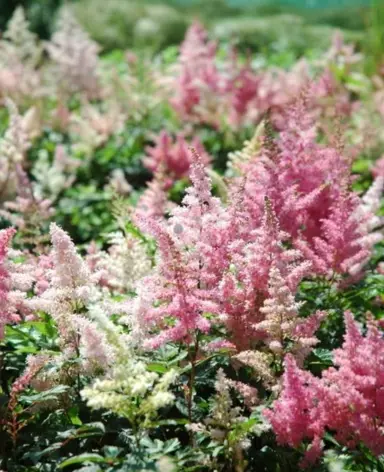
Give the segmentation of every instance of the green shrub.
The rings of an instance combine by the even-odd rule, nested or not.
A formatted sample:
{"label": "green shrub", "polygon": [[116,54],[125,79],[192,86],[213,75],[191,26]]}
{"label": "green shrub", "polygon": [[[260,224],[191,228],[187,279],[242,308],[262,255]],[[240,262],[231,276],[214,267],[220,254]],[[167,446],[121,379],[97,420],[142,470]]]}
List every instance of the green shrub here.
{"label": "green shrub", "polygon": [[130,47],[134,45],[157,48],[180,42],[184,35],[187,24],[182,15],[174,8],[164,5],[150,5],[145,2],[126,0],[83,0],[75,5],[74,11],[78,19],[93,38],[97,41],[107,50]]}
{"label": "green shrub", "polygon": [[[264,51],[269,49],[275,51],[291,51],[296,58],[309,49],[317,49],[322,50],[327,49],[330,45],[332,37],[337,28],[324,24],[310,24],[306,23],[303,17],[290,14],[282,14],[266,17],[250,17],[228,18],[216,22],[213,27],[213,35],[220,40],[235,42],[241,49],[248,48],[259,51]],[[362,31],[343,31],[346,41],[350,41],[356,43],[360,47],[363,41],[364,35]]]}
{"label": "green shrub", "polygon": [[141,2],[136,2],[128,0],[123,1],[119,0],[84,0],[74,5],[74,10],[77,17],[80,22],[93,38],[98,42],[106,49],[125,48],[133,45],[133,32],[136,22],[145,15],[145,9]]}
{"label": "green shrub", "polygon": [[141,46],[149,45],[157,49],[173,44],[181,43],[187,27],[187,22],[177,10],[165,5],[151,5],[146,8],[146,16],[138,20],[134,28],[134,40],[136,45]]}
{"label": "green shrub", "polygon": [[0,31],[4,30],[16,7],[20,6],[24,7],[31,25],[31,29],[43,38],[48,38],[51,32],[52,24],[52,18],[57,10],[63,2],[63,0],[4,0],[0,2]]}
{"label": "green shrub", "polygon": [[270,47],[275,43],[286,44],[286,47],[292,47],[296,48],[298,44],[302,42],[298,36],[298,32],[302,31],[304,23],[303,19],[297,16],[291,15],[276,15],[276,16],[257,18],[249,17],[242,17],[230,19],[226,19],[216,22],[213,29],[214,36],[220,40],[234,41],[242,47],[260,50]]}
{"label": "green shrub", "polygon": [[372,0],[372,6],[368,20],[368,27],[364,44],[365,48],[366,72],[372,74],[376,73],[378,68],[382,66],[384,59],[384,5],[382,0]]}

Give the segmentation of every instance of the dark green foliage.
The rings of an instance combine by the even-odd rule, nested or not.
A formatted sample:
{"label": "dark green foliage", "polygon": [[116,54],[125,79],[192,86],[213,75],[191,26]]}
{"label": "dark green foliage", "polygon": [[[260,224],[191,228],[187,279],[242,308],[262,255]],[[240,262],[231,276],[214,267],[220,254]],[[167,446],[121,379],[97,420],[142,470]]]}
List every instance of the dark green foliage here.
{"label": "dark green foliage", "polygon": [[18,6],[23,6],[26,10],[28,18],[31,24],[31,29],[37,33],[41,38],[48,38],[51,33],[53,24],[52,19],[56,11],[63,2],[63,0],[0,0],[0,30],[4,29],[15,8]]}

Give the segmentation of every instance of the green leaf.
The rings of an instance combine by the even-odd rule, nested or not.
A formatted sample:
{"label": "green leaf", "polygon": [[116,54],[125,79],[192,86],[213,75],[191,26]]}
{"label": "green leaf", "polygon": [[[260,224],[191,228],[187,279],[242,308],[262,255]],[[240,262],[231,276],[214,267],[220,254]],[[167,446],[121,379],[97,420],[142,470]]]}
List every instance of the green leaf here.
{"label": "green leaf", "polygon": [[103,423],[101,422],[90,422],[92,423],[87,423],[85,424],[76,431],[79,432],[83,432],[93,430],[99,430],[103,432],[104,434],[105,430],[105,427]]}
{"label": "green leaf", "polygon": [[57,396],[69,390],[70,387],[65,385],[59,385],[55,387],[46,391],[33,395],[23,395],[19,397],[21,401],[23,401],[29,403],[33,403],[57,399]]}
{"label": "green leaf", "polygon": [[158,373],[164,373],[168,371],[169,370],[167,366],[163,364],[156,362],[158,363],[151,363],[147,366],[147,370]]}
{"label": "green leaf", "polygon": [[101,463],[105,462],[105,458],[98,454],[92,453],[85,453],[70,458],[62,462],[57,466],[61,469],[62,469],[68,466],[79,464],[82,464],[86,462],[97,463]]}
{"label": "green leaf", "polygon": [[[313,350],[313,354],[322,362],[319,363],[326,365],[332,365],[333,360],[332,353],[331,351],[327,349],[318,348]],[[311,362],[311,364],[316,364],[319,362],[313,361],[315,362]]]}
{"label": "green leaf", "polygon": [[82,422],[78,415],[79,411],[79,408],[76,406],[72,406],[67,412],[72,424],[75,425],[82,425]]}

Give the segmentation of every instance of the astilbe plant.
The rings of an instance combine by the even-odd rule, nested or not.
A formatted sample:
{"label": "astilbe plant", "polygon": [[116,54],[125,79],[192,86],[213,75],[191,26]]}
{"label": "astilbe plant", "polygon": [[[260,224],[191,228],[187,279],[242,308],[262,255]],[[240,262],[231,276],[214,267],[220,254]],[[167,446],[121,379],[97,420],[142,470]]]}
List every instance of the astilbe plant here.
{"label": "astilbe plant", "polygon": [[110,234],[108,238],[110,245],[107,252],[98,250],[93,245],[89,249],[87,260],[92,272],[98,274],[99,279],[98,284],[109,289],[113,292],[125,294],[133,291],[137,282],[143,277],[149,273],[152,267],[151,259],[148,253],[148,249],[142,240],[130,234],[119,231],[115,233]]}
{"label": "astilbe plant", "polygon": [[90,308],[90,315],[94,322],[105,336],[110,350],[110,356],[109,360],[111,367],[106,372],[104,377],[96,379],[93,384],[83,389],[81,393],[89,406],[94,409],[107,409],[129,420],[135,438],[139,446],[141,436],[144,430],[152,427],[152,423],[157,414],[158,410],[172,403],[174,396],[169,390],[171,385],[175,382],[177,375],[176,371],[171,370],[162,376],[148,370],[145,362],[137,357],[132,348],[135,342],[130,336],[124,335],[118,327],[110,320],[105,312],[98,305]]}
{"label": "astilbe plant", "polygon": [[263,76],[254,72],[250,66],[249,62],[243,65],[235,51],[220,64],[217,58],[217,43],[208,40],[208,33],[201,24],[195,22],[188,30],[181,46],[177,74],[174,81],[177,95],[170,101],[180,117],[196,123],[204,123],[219,129],[231,127],[237,128],[256,123],[268,108],[268,94],[263,95],[262,88]]}
{"label": "astilbe plant", "polygon": [[17,102],[28,100],[32,97],[37,99],[42,93],[42,78],[38,67],[42,57],[42,48],[36,35],[30,31],[23,7],[19,6],[14,12],[12,17],[9,22],[0,42],[0,61],[2,68],[0,75],[0,95],[3,97],[11,97]]}
{"label": "astilbe plant", "polygon": [[0,216],[4,218],[18,229],[18,237],[26,245],[32,246],[35,252],[43,251],[43,247],[46,240],[45,232],[47,224],[55,212],[52,206],[51,200],[37,196],[33,184],[19,163],[15,167],[15,172],[17,180],[17,197],[12,201],[6,201],[3,205],[4,208],[0,210]]}
{"label": "astilbe plant", "polygon": [[3,137],[0,142],[0,165],[2,176],[1,180],[0,197],[2,202],[8,197],[13,196],[15,192],[17,183],[16,167],[24,163],[26,158],[26,154],[32,143],[28,131],[28,123],[19,112],[17,107],[13,101],[9,99],[7,102],[7,107],[9,111],[9,123]]}
{"label": "astilbe plant", "polygon": [[[263,218],[260,227],[250,231],[246,226],[248,219],[242,221],[241,214],[237,216],[239,228],[245,229],[244,233],[233,237],[229,245],[230,270],[225,273],[220,283],[220,299],[222,306],[222,311],[225,315],[225,322],[238,349],[245,350],[249,348],[257,341],[265,338],[265,333],[257,328],[257,324],[265,319],[261,309],[265,301],[269,296],[271,270],[275,269],[275,276],[278,272],[285,278],[289,290],[294,294],[298,284],[305,275],[309,273],[310,263],[303,260],[299,251],[286,249],[283,243],[289,235],[281,231],[278,219],[270,200],[266,198]],[[241,199],[237,205],[242,205]],[[230,226],[234,228],[233,221]]]}
{"label": "astilbe plant", "polygon": [[4,330],[6,325],[18,323],[25,319],[33,319],[32,311],[29,307],[27,297],[27,293],[32,287],[34,280],[34,267],[27,261],[21,263],[12,261],[13,258],[20,256],[20,252],[12,250],[10,244],[16,231],[12,228],[8,228],[0,231],[1,249],[1,265],[0,276],[1,308],[0,331],[0,339],[4,337]]}
{"label": "astilbe plant", "polygon": [[286,352],[291,352],[301,364],[318,342],[315,333],[326,313],[317,312],[306,318],[300,316],[301,303],[295,301],[295,297],[298,285],[303,278],[311,274],[311,263],[303,258],[299,250],[285,248],[288,235],[280,230],[278,220],[269,200],[266,199],[264,216],[261,227],[250,232],[245,244],[240,244],[238,239],[231,246],[231,268],[223,277],[220,283],[220,297],[224,322],[228,330],[228,338],[233,344],[237,352],[232,358],[233,362],[251,367],[255,377],[261,381],[268,390],[276,387],[282,369],[281,362]]}
{"label": "astilbe plant", "polygon": [[[282,358],[285,352],[292,351],[301,362],[317,342],[314,335],[324,314],[318,313],[307,319],[301,319],[299,315],[300,306],[294,299],[298,284],[305,276],[310,274],[311,263],[304,260],[300,251],[284,247],[285,242],[289,240],[289,234],[281,231],[278,220],[270,201],[266,196],[264,214],[261,226],[249,230],[248,212],[244,211],[241,190],[235,195],[227,208],[211,192],[211,186],[201,158],[195,153],[190,176],[192,183],[180,207],[173,208],[169,220],[138,219],[138,224],[156,238],[159,251],[154,272],[139,282],[136,287],[137,295],[131,303],[133,315],[136,319],[142,335],[147,331],[149,335],[144,341],[144,345],[153,349],[169,341],[185,343],[194,347],[195,356],[198,349],[212,349],[213,345],[243,351],[256,350],[243,356],[244,363],[253,367],[269,386],[276,382],[271,367],[274,357]],[[199,344],[200,333],[209,333],[213,324],[224,325],[228,331],[228,337],[207,346]],[[255,358],[260,361],[257,369]]]}
{"label": "astilbe plant", "polygon": [[148,183],[146,188],[141,195],[138,201],[133,218],[152,219],[163,219],[169,208],[170,204],[168,200],[166,191],[169,187],[170,183],[170,179],[164,178],[163,172],[160,171],[154,175],[153,179]]}
{"label": "astilbe plant", "polygon": [[[173,71],[172,93],[176,89],[176,95],[171,99],[171,103],[179,116],[196,124],[207,124],[221,130],[235,130],[258,124],[266,112],[270,111],[272,123],[280,130],[285,129],[287,121],[287,112],[301,91],[311,79],[312,74],[311,65],[306,59],[301,59],[288,70],[272,66],[266,70],[254,70],[250,60],[243,62],[235,50],[223,57],[219,56],[217,43],[209,41],[207,32],[201,24],[195,22],[188,30],[181,46],[178,62]],[[334,70],[338,71],[338,63],[343,57],[348,62],[348,46],[331,50],[325,62],[317,64],[320,78],[313,84],[311,94],[313,98],[312,112],[325,125],[331,115],[349,116],[353,110],[357,108],[357,104],[352,102],[351,95]],[[342,68],[339,75],[344,72]]]}
{"label": "astilbe plant", "polygon": [[209,123],[217,127],[220,120],[218,112],[220,107],[220,90],[223,86],[223,81],[215,63],[216,43],[209,42],[207,33],[203,26],[196,22],[188,29],[185,39],[180,48],[179,70],[175,80],[175,95],[171,102],[177,111],[183,119],[187,118],[193,121]]}
{"label": "astilbe plant", "polygon": [[[41,468],[52,451],[45,428],[61,419],[60,429],[70,420],[72,427],[58,453],[66,455],[78,422],[100,415],[107,423],[113,414],[113,429],[128,427],[113,443],[126,436],[130,453],[135,458],[175,433],[181,441],[169,440],[182,469],[189,468],[189,455],[200,458],[196,468],[245,470],[271,453],[271,436],[254,437],[272,428],[279,444],[306,451],[302,465],[310,465],[319,458],[330,433],[343,448],[379,456],[384,453],[382,384],[383,340],[380,323],[368,318],[366,335],[347,312],[344,345],[332,352],[334,365],[318,374],[322,332],[317,333],[323,320],[332,345],[338,345],[340,307],[364,304],[376,296],[382,279],[381,247],[382,236],[381,200],[384,181],[381,158],[375,163],[373,185],[362,195],[352,189],[369,187],[364,175],[355,182],[351,169],[357,152],[343,144],[344,131],[328,119],[336,115],[355,117],[358,141],[365,143],[362,130],[367,124],[359,99],[372,85],[368,79],[359,89],[352,71],[359,56],[337,36],[322,62],[299,60],[287,71],[276,67],[256,68],[254,60],[232,51],[226,54],[197,22],[188,31],[175,66],[167,69],[167,54],[154,64],[129,53],[122,67],[102,67],[98,47],[65,9],[43,57],[36,37],[30,32],[22,10],[17,10],[0,42],[0,94],[11,116],[0,146],[0,216],[15,227],[0,231],[0,286],[1,396],[9,397],[2,424],[12,440],[15,458],[22,444],[18,434],[32,419],[32,410],[43,419],[43,428],[31,428],[34,445],[25,457],[34,458],[42,443]],[[53,222],[48,243],[47,227],[54,216],[66,226],[66,196],[79,195],[72,185],[92,178],[96,169],[98,173],[90,198],[118,194],[112,210],[118,232],[97,232],[84,259],[66,231]],[[203,146],[224,153],[234,145],[236,134],[250,137],[251,126],[257,129],[241,150],[231,153],[224,178],[212,167],[216,165]],[[154,175],[143,191],[126,177],[141,164]],[[30,408],[26,400],[33,390],[46,393],[53,388],[58,393],[54,400]],[[107,456],[108,467],[124,467],[125,445],[115,458]],[[124,166],[118,166],[113,157],[116,145],[124,145]],[[178,205],[175,196],[189,176],[191,184]],[[371,102],[378,119],[383,106],[380,93]],[[93,221],[104,221],[105,207],[98,208],[91,214]],[[192,448],[184,449],[185,433],[178,434],[186,422]],[[83,441],[76,448],[101,448],[99,443]],[[375,138],[368,152],[375,156],[381,138]],[[101,455],[82,456],[69,460],[100,460]],[[33,349],[20,376],[19,362]],[[263,408],[271,425],[259,421],[258,415]],[[313,68],[318,68],[319,79],[310,83]],[[110,444],[110,422],[103,442]],[[36,137],[41,137],[41,150],[34,149]],[[275,456],[289,454],[287,450],[275,449]],[[124,126],[128,125],[131,138],[125,139]],[[157,421],[166,407],[166,421]],[[380,305],[372,305],[372,311],[379,315]],[[168,118],[159,134],[158,123]]]}
{"label": "astilbe plant", "polygon": [[17,378],[12,385],[9,397],[9,401],[7,407],[7,413],[5,418],[0,420],[0,424],[4,425],[5,429],[12,441],[14,447],[15,447],[21,430],[26,427],[32,416],[28,408],[19,408],[19,398],[29,386],[35,375],[37,375],[49,359],[47,355],[41,355],[39,356],[28,356],[26,363],[26,368],[22,375]]}
{"label": "astilbe plant", "polygon": [[198,138],[194,138],[189,145],[182,133],[178,134],[174,141],[167,131],[162,131],[154,140],[154,145],[146,148],[147,155],[142,163],[153,173],[159,172],[163,172],[172,179],[179,179],[188,175],[189,170],[192,163],[192,154],[189,147],[193,147],[199,154],[204,164],[208,164],[211,159]]}
{"label": "astilbe plant", "polygon": [[40,267],[46,267],[46,273],[44,278],[37,279],[37,296],[28,300],[28,305],[32,310],[45,312],[51,316],[57,328],[60,353],[56,356],[50,356],[51,360],[57,368],[49,374],[43,371],[44,384],[53,385],[60,382],[72,382],[72,378],[81,373],[101,371],[107,367],[110,361],[109,350],[104,333],[99,330],[88,316],[88,307],[100,298],[98,290],[95,283],[99,274],[91,274],[87,264],[82,260],[69,236],[57,225],[51,224],[50,232],[53,249],[51,254],[38,261]]}
{"label": "astilbe plant", "polygon": [[[56,351],[42,350],[28,358],[26,370],[14,383],[11,389],[6,417],[2,422],[10,436],[15,448],[18,435],[31,418],[32,407],[23,408],[19,396],[29,388],[42,392],[61,386],[61,391],[66,393],[55,400],[41,405],[45,409],[55,407],[59,404],[65,405],[71,397],[71,390],[82,395],[92,409],[108,409],[130,421],[130,426],[138,446],[144,431],[151,428],[159,410],[173,402],[174,396],[170,391],[171,384],[175,382],[176,372],[172,370],[162,376],[148,370],[145,361],[139,359],[133,349],[137,341],[113,323],[101,306],[101,294],[95,283],[101,275],[96,272],[92,274],[78,253],[75,246],[68,235],[56,225],[51,224],[52,253],[41,259],[41,267],[45,266],[46,276],[44,282],[37,277],[36,282],[40,285],[37,296],[26,300],[26,306],[34,312],[50,314],[57,329]],[[15,305],[17,300],[11,290],[14,276],[11,266],[6,262],[7,247],[15,230],[10,229],[0,232],[1,248],[1,301],[2,307],[1,330],[8,323],[19,321],[19,317],[15,310],[21,308]],[[87,388],[82,389],[84,377],[96,378]],[[119,305],[110,302],[108,306],[112,310]],[[23,269],[27,270],[27,265],[23,263]]]}
{"label": "astilbe plant", "polygon": [[1,296],[1,310],[0,333],[0,338],[4,338],[4,329],[5,325],[18,319],[18,315],[13,312],[13,308],[9,302],[9,295],[11,283],[11,279],[8,266],[7,259],[8,248],[11,240],[15,232],[13,229],[9,229],[0,231],[0,238],[1,244],[0,248],[1,262],[1,272],[0,276],[1,286],[0,292]]}
{"label": "astilbe plant", "polygon": [[53,202],[59,197],[62,192],[73,185],[76,179],[76,171],[81,165],[81,161],[69,155],[67,148],[64,145],[60,144],[56,146],[52,162],[51,163],[47,152],[40,152],[37,160],[31,172],[34,178],[33,186],[36,197],[41,199],[45,197],[49,199]]}
{"label": "astilbe plant", "polygon": [[238,54],[234,51],[231,59],[226,67],[228,76],[225,80],[224,87],[225,100],[229,115],[228,120],[229,125],[235,129],[237,129],[243,126],[251,125],[259,121],[261,116],[265,113],[269,97],[262,97],[261,91],[263,79],[263,75],[254,73],[250,64],[250,58],[244,65],[239,61]]}
{"label": "astilbe plant", "polygon": [[245,200],[248,205],[252,223],[257,226],[262,215],[263,201],[263,196],[267,195],[278,212],[278,217],[283,230],[287,231],[292,237],[296,237],[302,227],[309,238],[312,236],[311,232],[316,230],[317,222],[327,210],[329,203],[329,190],[340,176],[340,172],[346,172],[347,164],[342,157],[335,150],[322,147],[316,143],[316,123],[308,113],[307,106],[304,101],[300,100],[290,111],[290,115],[285,130],[280,134],[279,139],[274,138],[273,129],[268,123],[261,151],[251,160],[244,164],[243,171],[247,177],[245,189]]}
{"label": "astilbe plant", "polygon": [[122,131],[126,117],[118,102],[113,100],[103,102],[103,107],[88,103],[88,101],[83,102],[79,113],[71,113],[69,120],[69,130],[73,140],[76,143],[74,147],[77,151],[82,151],[88,156],[92,155],[93,151],[103,146],[111,136],[116,135]]}
{"label": "astilbe plant", "polygon": [[[237,162],[237,170],[246,175],[244,203],[248,213],[248,220],[251,228],[259,226],[262,216],[263,196],[267,196],[271,201],[276,211],[282,229],[287,232],[291,241],[313,264],[314,271],[327,276],[357,273],[363,266],[372,250],[372,245],[380,239],[379,234],[374,232],[374,213],[369,211],[367,206],[363,212],[361,199],[351,188],[351,161],[342,155],[340,147],[325,146],[316,142],[316,122],[308,112],[307,99],[305,94],[290,111],[288,123],[278,139],[275,138],[268,122],[263,145],[253,158]],[[375,185],[376,202],[380,199],[379,181]],[[234,183],[235,189],[239,184],[235,179]]]}
{"label": "astilbe plant", "polygon": [[332,278],[337,274],[348,274],[352,276],[361,275],[361,272],[371,255],[374,244],[381,241],[383,237],[382,233],[375,231],[380,223],[371,210],[371,206],[375,209],[380,202],[383,185],[382,180],[378,180],[372,188],[372,195],[373,201],[366,205],[359,199],[357,195],[345,188],[341,188],[339,198],[331,203],[329,216],[321,220],[322,235],[312,239],[312,249],[301,241],[297,244],[313,263],[314,271]]}
{"label": "astilbe plant", "polygon": [[64,94],[65,98],[68,94],[81,93],[90,99],[98,97],[100,93],[100,87],[98,73],[98,58],[99,46],[89,38],[88,34],[84,31],[75,18],[69,8],[63,8],[60,13],[57,29],[51,38],[50,42],[46,43],[46,48],[55,66],[54,72],[53,76],[56,78],[59,89],[59,94]]}
{"label": "astilbe plant", "polygon": [[[196,340],[197,332],[209,332],[210,323],[203,313],[216,312],[217,306],[212,295],[216,287],[226,261],[224,255],[225,251],[226,225],[227,220],[223,206],[217,198],[212,197],[210,183],[203,164],[199,156],[195,153],[194,162],[191,167],[191,179],[193,186],[188,189],[182,206],[174,209],[169,220],[165,222],[146,219],[139,224],[156,238],[159,252],[158,262],[155,273],[143,279],[138,289],[144,296],[146,303],[140,309],[140,314],[150,326],[161,328],[161,332],[152,338],[147,338],[147,346],[156,347],[168,341]],[[167,328],[167,317],[172,321]]]}
{"label": "astilbe plant", "polygon": [[279,398],[274,403],[271,410],[266,410],[265,414],[270,421],[280,443],[296,447],[306,440],[311,441],[311,445],[306,453],[303,465],[313,462],[319,458],[322,453],[322,439],[327,429],[333,431],[337,440],[342,444],[350,448],[357,448],[361,442],[376,455],[383,454],[383,406],[382,397],[383,383],[381,367],[383,361],[384,343],[382,333],[377,322],[369,319],[367,333],[364,337],[351,312],[345,312],[346,333],[342,347],[334,351],[333,356],[335,366],[324,371],[320,379],[308,372],[300,369],[292,356],[287,356],[285,362],[285,372],[283,376],[283,388]]}

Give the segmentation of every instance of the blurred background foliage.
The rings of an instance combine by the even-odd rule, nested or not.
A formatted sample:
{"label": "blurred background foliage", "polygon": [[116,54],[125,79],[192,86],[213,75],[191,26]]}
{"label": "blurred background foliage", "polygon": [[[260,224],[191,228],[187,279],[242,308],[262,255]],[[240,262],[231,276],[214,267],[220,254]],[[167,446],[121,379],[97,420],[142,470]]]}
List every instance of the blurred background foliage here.
{"label": "blurred background foliage", "polygon": [[[94,39],[101,43],[105,51],[112,49],[146,45],[157,50],[171,44],[180,42],[188,24],[197,17],[208,26],[222,39],[233,39],[252,48],[259,48],[276,40],[277,35],[291,47],[297,48],[299,53],[308,42],[326,41],[330,27],[336,27],[348,31],[358,39],[370,21],[371,1],[384,4],[383,0],[162,0],[66,0],[73,5],[78,18]],[[0,0],[0,29],[4,29],[6,23],[16,6],[24,5],[33,29],[43,38],[48,37],[54,24],[53,19],[58,8],[63,4],[65,0]]]}
{"label": "blurred background foliage", "polygon": [[43,38],[48,38],[55,26],[55,16],[62,5],[70,4],[81,24],[102,47],[104,54],[119,49],[145,49],[151,53],[162,51],[169,46],[180,44],[188,26],[194,19],[199,19],[210,31],[213,38],[236,45],[239,50],[260,52],[270,57],[277,53],[280,61],[284,63],[284,54],[289,62],[313,50],[323,50],[328,48],[334,31],[338,29],[342,30],[346,41],[355,43],[357,47],[365,53],[367,73],[373,73],[384,54],[384,0],[0,0],[0,32],[4,28],[16,6],[21,5],[25,7],[32,29]]}

